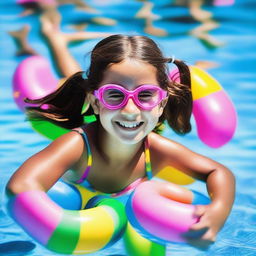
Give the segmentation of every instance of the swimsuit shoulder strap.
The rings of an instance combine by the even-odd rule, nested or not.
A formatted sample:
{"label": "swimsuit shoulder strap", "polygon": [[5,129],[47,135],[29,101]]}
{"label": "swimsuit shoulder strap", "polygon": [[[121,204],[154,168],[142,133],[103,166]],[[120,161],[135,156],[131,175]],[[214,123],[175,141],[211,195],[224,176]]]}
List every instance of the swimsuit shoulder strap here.
{"label": "swimsuit shoulder strap", "polygon": [[87,149],[87,166],[83,174],[80,179],[75,182],[75,183],[79,184],[83,182],[87,177],[91,168],[92,164],[92,155],[89,142],[88,138],[84,130],[84,129],[80,128],[82,129],[77,130],[79,129],[73,129],[72,131],[78,132],[78,133],[82,135],[84,141]]}
{"label": "swimsuit shoulder strap", "polygon": [[150,159],[150,155],[148,139],[147,136],[144,142],[144,147],[145,163],[145,167],[146,177],[141,178],[139,178],[126,187],[121,191],[116,193],[114,193],[110,196],[114,197],[118,197],[124,194],[129,193],[129,192],[134,190],[140,183],[146,180],[147,177],[148,180],[152,179],[153,176],[151,163]]}
{"label": "swimsuit shoulder strap", "polygon": [[[83,138],[86,146],[87,148],[87,166],[83,174],[80,179],[75,182],[78,184],[79,184],[83,182],[87,177],[91,168],[92,164],[92,155],[88,138],[84,130],[82,128],[82,132],[79,130],[72,130],[75,131],[82,135]],[[145,163],[145,167],[146,175],[149,180],[152,179],[153,175],[152,172],[152,168],[150,159],[150,155],[148,138],[146,137],[144,144]]]}
{"label": "swimsuit shoulder strap", "polygon": [[144,143],[144,147],[145,161],[145,167],[146,175],[149,180],[152,179],[153,175],[152,173],[152,169],[150,157],[149,145],[148,138],[147,136]]}

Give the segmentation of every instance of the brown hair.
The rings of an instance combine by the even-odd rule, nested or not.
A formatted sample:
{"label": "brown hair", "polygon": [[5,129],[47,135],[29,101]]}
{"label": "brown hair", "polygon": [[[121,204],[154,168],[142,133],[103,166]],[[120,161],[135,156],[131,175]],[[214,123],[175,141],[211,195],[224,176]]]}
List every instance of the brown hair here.
{"label": "brown hair", "polygon": [[[112,35],[98,42],[91,53],[91,61],[90,66],[86,73],[87,78],[83,78],[85,74],[84,72],[77,72],[64,82],[64,84],[55,92],[41,99],[35,100],[26,99],[25,101],[29,103],[37,104],[37,106],[27,108],[29,117],[36,118],[45,119],[55,123],[65,128],[74,128],[83,125],[83,116],[93,113],[91,107],[85,113],[81,113],[87,94],[95,90],[103,78],[104,72],[110,64],[119,63],[125,59],[128,58],[146,62],[154,66],[157,70],[157,79],[161,87],[169,92],[169,98],[163,114],[160,118],[159,123],[156,128],[156,131],[162,124],[166,120],[175,132],[181,134],[185,134],[191,130],[190,120],[192,109],[192,102],[190,73],[187,65],[183,62],[179,60],[173,60],[170,58],[165,58],[156,43],[151,39],[145,36],[136,36]],[[168,75],[168,62],[173,62],[178,68],[180,75],[180,83],[172,82]],[[40,107],[47,103],[47,108]]]}

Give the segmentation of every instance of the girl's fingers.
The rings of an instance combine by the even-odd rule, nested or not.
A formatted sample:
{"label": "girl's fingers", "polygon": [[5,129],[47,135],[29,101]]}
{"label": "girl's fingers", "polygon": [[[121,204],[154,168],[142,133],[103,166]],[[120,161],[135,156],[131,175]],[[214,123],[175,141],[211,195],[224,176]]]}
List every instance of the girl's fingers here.
{"label": "girl's fingers", "polygon": [[204,205],[196,205],[196,206],[195,210],[194,215],[200,217],[201,216],[206,212],[206,208],[208,208]]}
{"label": "girl's fingers", "polygon": [[197,230],[208,228],[208,226],[206,222],[204,221],[199,221],[199,222],[192,225],[189,230],[192,231],[199,231]]}

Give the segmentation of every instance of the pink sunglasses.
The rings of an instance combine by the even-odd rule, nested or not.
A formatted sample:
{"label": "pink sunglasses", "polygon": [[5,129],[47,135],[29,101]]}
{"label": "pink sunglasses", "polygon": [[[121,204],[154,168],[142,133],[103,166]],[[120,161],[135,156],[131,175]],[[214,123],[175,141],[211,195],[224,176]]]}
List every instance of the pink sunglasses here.
{"label": "pink sunglasses", "polygon": [[151,110],[160,103],[163,99],[167,97],[167,91],[166,91],[155,85],[142,85],[132,91],[128,91],[123,87],[119,85],[113,84],[106,84],[101,87],[97,90],[94,91],[94,95],[107,109],[114,110],[122,108],[127,104],[129,98],[132,98],[135,104],[139,107],[145,110]]}

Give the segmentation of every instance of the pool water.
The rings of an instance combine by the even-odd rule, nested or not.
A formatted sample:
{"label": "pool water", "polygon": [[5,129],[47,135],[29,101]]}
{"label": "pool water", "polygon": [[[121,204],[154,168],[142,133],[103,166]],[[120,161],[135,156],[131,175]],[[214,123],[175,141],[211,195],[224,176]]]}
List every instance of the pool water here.
{"label": "pool water", "polygon": [[[169,244],[167,255],[241,255],[245,256],[256,255],[256,160],[256,68],[256,18],[255,14],[256,4],[255,0],[237,0],[234,6],[218,7],[208,6],[204,8],[212,12],[215,20],[219,22],[220,26],[209,33],[217,40],[225,44],[220,47],[211,47],[194,37],[189,36],[188,32],[200,24],[190,17],[187,8],[180,6],[173,6],[171,1],[155,1],[154,13],[162,18],[154,21],[154,25],[168,32],[166,37],[150,36],[159,43],[167,57],[173,54],[178,58],[192,64],[199,60],[217,63],[217,67],[208,70],[220,82],[234,103],[238,114],[238,126],[234,137],[229,143],[218,149],[212,149],[203,144],[197,136],[194,120],[192,133],[183,137],[177,136],[169,129],[165,130],[164,135],[177,141],[197,152],[203,154],[220,162],[230,168],[236,176],[237,186],[235,203],[232,211],[225,225],[218,235],[217,240],[207,251],[202,251],[184,244]],[[0,49],[1,53],[0,70],[1,83],[0,88],[0,115],[1,119],[0,134],[0,192],[3,196],[5,185],[10,177],[23,161],[46,146],[50,142],[32,130],[23,113],[15,105],[12,94],[12,76],[16,66],[24,57],[14,56],[17,48],[13,40],[7,32],[19,29],[25,24],[30,24],[31,30],[28,38],[30,45],[42,55],[52,60],[47,46],[40,36],[38,14],[19,18],[22,8],[16,4],[14,0],[0,1]],[[134,15],[142,5],[140,1],[110,0],[92,0],[87,3],[99,10],[101,16],[118,20],[116,26],[104,26],[91,22],[88,27],[88,31],[106,31],[114,33],[144,34],[144,21],[140,19],[134,19]],[[22,231],[4,211],[3,201],[1,198],[0,219],[0,255],[28,255],[39,256],[55,254],[34,243],[32,239]],[[89,22],[94,14],[87,14],[70,4],[59,7],[63,18],[62,27],[63,31],[73,31],[69,24]],[[98,40],[89,40],[69,47],[70,51],[85,69],[89,61],[83,55],[90,51]],[[121,241],[112,247],[100,252],[92,254],[97,256],[108,255],[126,255]],[[205,184],[196,181],[192,187],[205,193]]]}

